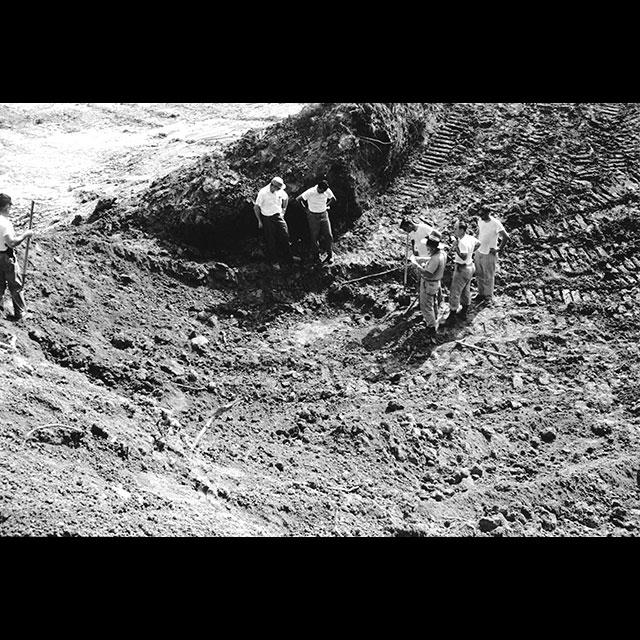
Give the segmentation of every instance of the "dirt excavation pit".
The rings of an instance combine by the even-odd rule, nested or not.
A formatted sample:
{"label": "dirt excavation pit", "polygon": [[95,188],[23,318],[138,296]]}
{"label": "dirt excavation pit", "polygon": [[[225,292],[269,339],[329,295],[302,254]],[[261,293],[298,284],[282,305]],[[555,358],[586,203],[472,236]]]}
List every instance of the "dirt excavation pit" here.
{"label": "dirt excavation pit", "polygon": [[[4,427],[0,435],[0,534],[45,536],[637,536],[640,524],[637,273],[634,269],[638,166],[633,144],[635,105],[468,104],[418,105],[312,105],[300,115],[244,135],[228,145],[178,165],[137,193],[114,190],[115,202],[76,225],[38,221],[25,294],[32,314],[25,323],[0,322],[0,405]],[[420,212],[427,204],[446,228],[471,202],[487,196],[513,237],[501,261],[495,306],[474,309],[466,323],[440,332],[435,345],[426,342],[417,306],[415,280],[403,285],[404,238],[396,226],[405,210]],[[321,171],[336,177],[342,209],[336,210],[336,266],[319,270],[304,264],[276,274],[264,265],[260,239],[242,210],[274,174],[282,175],[293,198]],[[153,129],[175,112],[175,127],[209,126],[206,112],[175,106],[129,107],[102,109],[112,128]],[[51,128],[71,126],[50,105],[42,113]],[[13,145],[42,125],[22,123],[11,130]],[[203,229],[222,237],[216,244],[188,242]],[[128,152],[153,165],[153,151],[144,144]],[[233,117],[263,120],[254,108]],[[588,142],[594,151],[584,155],[579,140]],[[540,140],[555,139],[553,153]],[[28,199],[21,195],[18,221]],[[233,230],[232,211],[242,223]]]}

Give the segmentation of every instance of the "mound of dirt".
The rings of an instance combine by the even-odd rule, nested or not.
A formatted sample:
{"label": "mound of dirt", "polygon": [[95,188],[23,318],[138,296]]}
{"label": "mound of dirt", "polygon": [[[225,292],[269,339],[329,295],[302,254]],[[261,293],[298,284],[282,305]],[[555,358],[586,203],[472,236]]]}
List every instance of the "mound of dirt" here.
{"label": "mound of dirt", "polygon": [[[291,200],[326,175],[338,200],[331,213],[333,225],[338,233],[347,227],[369,207],[371,198],[383,189],[397,173],[410,153],[423,142],[430,123],[435,120],[442,109],[442,105],[417,103],[341,103],[313,105],[265,130],[251,130],[222,153],[212,153],[154,182],[137,202],[124,208],[129,221],[161,237],[176,239],[216,254],[227,251],[248,255],[254,246],[247,238],[255,237],[257,227],[253,213],[253,204],[258,190],[275,175],[283,177]],[[287,217],[294,241],[305,233],[304,217],[296,203],[292,201]]]}

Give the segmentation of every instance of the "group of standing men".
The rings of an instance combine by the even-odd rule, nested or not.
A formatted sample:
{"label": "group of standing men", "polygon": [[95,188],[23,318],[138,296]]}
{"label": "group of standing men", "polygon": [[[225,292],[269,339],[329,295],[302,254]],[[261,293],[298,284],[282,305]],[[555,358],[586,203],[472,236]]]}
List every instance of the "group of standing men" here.
{"label": "group of standing men", "polygon": [[[500,221],[492,215],[487,205],[481,205],[478,211],[478,237],[471,235],[468,223],[459,219],[454,225],[450,251],[453,257],[454,268],[449,293],[450,312],[445,326],[454,326],[458,320],[465,320],[472,301],[470,286],[475,274],[478,291],[474,303],[492,304],[498,253],[503,250],[509,240],[509,235]],[[403,219],[401,226],[413,243],[413,254],[409,259],[419,276],[419,301],[429,337],[434,340],[437,331],[439,307],[442,299],[441,284],[448,257],[445,245],[442,241],[442,233],[431,224]]]}
{"label": "group of standing men", "polygon": [[[279,177],[274,177],[269,184],[260,190],[254,204],[254,211],[258,224],[258,228],[263,230],[265,239],[267,260],[277,272],[283,266],[290,266],[294,261],[287,222],[285,216],[289,201],[283,180]],[[295,199],[305,209],[309,231],[312,259],[314,263],[320,263],[320,252],[327,253],[323,263],[329,265],[333,264],[333,238],[329,214],[330,206],[337,200],[326,180],[322,179]]]}
{"label": "group of standing men", "polygon": [[[473,302],[490,304],[493,298],[497,258],[510,238],[501,222],[492,215],[488,207],[482,204],[477,212],[478,236],[470,235],[468,223],[459,219],[454,225],[451,246],[454,268],[449,294],[450,313],[445,325],[452,326],[459,319],[465,319],[471,302],[471,281],[476,276],[478,293]],[[413,242],[413,254],[409,259],[419,276],[419,302],[429,336],[434,339],[437,331],[439,307],[442,299],[441,284],[448,257],[442,234],[433,224],[404,219],[400,226]],[[258,227],[264,231],[267,258],[275,270],[294,262],[285,214],[289,201],[283,180],[276,176],[270,183],[259,191],[254,206]],[[33,234],[31,230],[19,235],[15,233],[10,217],[12,202],[8,195],[0,193],[0,301],[8,286],[14,306],[14,319],[19,320],[25,313],[21,274],[17,268],[13,249]],[[306,211],[313,262],[320,263],[320,252],[327,253],[323,264],[333,264],[333,238],[328,208],[337,200],[325,179],[295,198]]]}
{"label": "group of standing men", "polygon": [[[462,220],[455,221],[450,248],[454,266],[449,295],[450,312],[445,326],[453,326],[457,321],[466,319],[471,302],[471,281],[476,276],[478,293],[473,302],[492,304],[498,255],[510,238],[501,222],[493,216],[487,205],[480,205],[477,211],[478,236],[471,235],[468,223]],[[447,247],[442,241],[442,233],[432,224],[405,219],[400,224],[412,242],[414,252],[409,259],[419,276],[419,301],[429,337],[433,339],[437,332],[439,309],[442,298],[441,284],[448,258]],[[276,176],[269,184],[260,190],[254,204],[254,211],[259,227],[264,232],[267,258],[275,270],[293,263],[289,231],[285,217],[289,201],[283,180]],[[325,264],[333,264],[333,238],[328,208],[337,200],[324,178],[295,199],[305,209],[309,231],[312,258],[315,263],[320,263],[320,252],[326,252]]]}

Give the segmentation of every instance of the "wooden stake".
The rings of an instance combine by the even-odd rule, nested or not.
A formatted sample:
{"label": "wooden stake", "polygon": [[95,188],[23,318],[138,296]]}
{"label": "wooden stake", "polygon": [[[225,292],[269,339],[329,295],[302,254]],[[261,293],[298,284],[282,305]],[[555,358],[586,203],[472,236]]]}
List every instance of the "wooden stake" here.
{"label": "wooden stake", "polygon": [[[30,245],[31,237],[29,237],[26,244],[25,253],[24,263],[22,277],[22,283],[24,287],[26,275],[28,260],[29,249]],[[32,201],[31,204],[30,216],[29,225],[29,230],[32,230],[32,225],[34,209],[34,201]]]}

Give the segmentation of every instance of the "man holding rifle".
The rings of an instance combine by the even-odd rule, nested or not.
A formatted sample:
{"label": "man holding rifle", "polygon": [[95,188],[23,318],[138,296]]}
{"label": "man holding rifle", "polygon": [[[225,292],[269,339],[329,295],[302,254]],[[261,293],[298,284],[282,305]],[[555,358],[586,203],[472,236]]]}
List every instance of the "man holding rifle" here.
{"label": "man holding rifle", "polygon": [[0,192],[0,301],[3,299],[6,287],[8,286],[14,306],[14,315],[9,318],[17,321],[21,319],[25,313],[25,304],[22,296],[23,278],[16,266],[15,254],[13,250],[16,246],[20,245],[24,240],[33,236],[33,231],[29,230],[17,236],[9,216],[12,205],[11,197]]}

